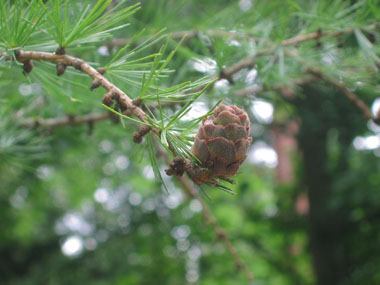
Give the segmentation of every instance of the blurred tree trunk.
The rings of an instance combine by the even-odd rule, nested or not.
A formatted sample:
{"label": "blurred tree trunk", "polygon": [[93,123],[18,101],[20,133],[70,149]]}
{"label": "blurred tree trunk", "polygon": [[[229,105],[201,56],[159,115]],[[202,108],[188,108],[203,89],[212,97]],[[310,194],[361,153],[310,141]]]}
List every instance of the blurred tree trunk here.
{"label": "blurred tree trunk", "polygon": [[303,154],[304,168],[304,182],[307,188],[310,206],[309,217],[309,238],[311,250],[313,258],[314,268],[318,284],[325,285],[333,285],[342,284],[349,274],[349,268],[347,257],[347,250],[344,245],[345,234],[348,229],[348,221],[343,209],[331,206],[331,201],[334,196],[333,175],[337,169],[334,171],[328,167],[329,163],[329,157],[327,149],[328,143],[328,131],[332,128],[340,129],[345,127],[337,125],[339,120],[336,116],[341,116],[342,112],[333,106],[340,105],[343,96],[334,92],[328,94],[321,88],[314,88],[308,87],[304,89],[305,95],[300,109],[300,113],[302,122],[299,135],[299,147]]}

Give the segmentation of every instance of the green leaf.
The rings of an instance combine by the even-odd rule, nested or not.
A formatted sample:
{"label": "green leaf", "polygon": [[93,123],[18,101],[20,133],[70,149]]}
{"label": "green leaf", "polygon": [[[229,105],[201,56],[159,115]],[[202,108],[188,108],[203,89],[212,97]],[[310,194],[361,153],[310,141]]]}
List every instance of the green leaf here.
{"label": "green leaf", "polygon": [[[85,1],[78,15],[69,15],[67,10],[74,11],[73,6],[81,4],[79,3],[64,1],[63,6],[60,0],[55,0],[53,4],[51,1],[48,3],[49,7],[44,5],[45,10],[48,14],[49,19],[55,28],[55,32],[53,35],[59,46],[66,47],[81,44],[85,44],[98,41],[110,36],[112,32],[124,28],[130,24],[126,24],[118,25],[137,11],[140,7],[140,2],[123,9],[121,8],[126,1],[123,0],[113,8],[107,11],[113,0],[99,0],[92,6],[87,4],[89,1]],[[77,18],[74,21],[71,17]]]}
{"label": "green leaf", "polygon": [[363,53],[367,59],[374,70],[377,71],[379,70],[377,66],[378,65],[380,65],[380,59],[377,55],[373,48],[372,44],[366,37],[362,32],[360,29],[355,29],[355,35],[361,49]]}
{"label": "green leaf", "polygon": [[152,134],[148,132],[147,137],[147,143],[150,161],[153,169],[154,174],[156,179],[161,182],[165,189],[168,194],[169,192],[169,191],[165,181],[164,180],[161,174],[160,168],[155,153],[153,142]]}
{"label": "green leaf", "polygon": [[118,115],[123,118],[131,121],[135,123],[141,124],[146,126],[153,127],[153,125],[146,123],[136,119],[134,119],[119,112],[110,107],[103,104],[101,105],[106,108],[108,110]]}
{"label": "green leaf", "polygon": [[37,31],[37,29],[45,19],[46,10],[42,9],[40,1],[34,0],[29,1],[25,0],[14,1],[4,0],[0,5],[0,46],[7,50],[7,49],[24,47],[29,44],[36,41],[36,35],[41,35],[41,31]]}
{"label": "green leaf", "polygon": [[9,54],[5,53],[0,57],[0,65],[1,65],[5,62],[8,55]]}
{"label": "green leaf", "polygon": [[189,108],[191,108],[191,104],[196,100],[207,90],[209,86],[213,84],[217,80],[214,80],[206,85],[203,89],[195,94],[180,110],[176,112],[176,113],[171,119],[166,126],[166,128],[169,128],[177,122],[188,112],[189,112]]}

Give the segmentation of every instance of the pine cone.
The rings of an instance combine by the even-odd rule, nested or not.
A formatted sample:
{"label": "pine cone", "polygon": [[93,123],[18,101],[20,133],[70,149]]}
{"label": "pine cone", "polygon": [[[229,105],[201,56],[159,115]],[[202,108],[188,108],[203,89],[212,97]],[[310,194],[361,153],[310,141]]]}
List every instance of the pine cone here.
{"label": "pine cone", "polygon": [[213,115],[205,118],[195,138],[194,144],[192,148],[192,153],[201,161],[201,165],[197,170],[194,166],[193,171],[188,171],[191,178],[198,184],[207,183],[211,181],[215,178],[228,178],[234,176],[247,156],[247,152],[253,138],[249,137],[250,123],[247,113],[234,105],[228,106],[222,105],[216,108]]}

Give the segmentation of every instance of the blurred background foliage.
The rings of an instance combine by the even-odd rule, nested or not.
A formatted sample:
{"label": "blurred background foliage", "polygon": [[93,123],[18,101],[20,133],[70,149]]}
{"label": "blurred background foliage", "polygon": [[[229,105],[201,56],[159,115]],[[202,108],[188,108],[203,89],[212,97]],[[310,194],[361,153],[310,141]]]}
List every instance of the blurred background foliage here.
{"label": "blurred background foliage", "polygon": [[[169,34],[168,51],[173,50],[183,35],[187,34],[159,83],[160,88],[206,77],[217,77],[217,82],[193,104],[187,119],[204,114],[222,97],[224,104],[235,104],[246,109],[251,118],[253,143],[248,158],[235,179],[239,182],[231,188],[238,194],[233,196],[214,188],[202,187],[211,199],[203,197],[255,278],[251,284],[380,284],[380,127],[362,117],[363,113],[338,90],[322,80],[317,80],[308,75],[304,62],[319,69],[329,77],[344,85],[368,105],[374,114],[380,109],[379,84],[379,33],[380,5],[379,1],[250,1],[199,1],[146,0],[141,3],[141,9],[121,23],[131,25],[92,40],[75,42],[67,47],[67,53],[84,59],[95,67],[105,66],[118,51],[135,36],[131,48],[165,28],[164,34]],[[138,127],[127,120],[122,124],[109,120],[76,126],[24,128],[26,120],[74,116],[107,111],[100,105],[104,90],[88,91],[92,80],[70,67],[59,79],[55,74],[55,65],[38,61],[29,76],[23,76],[21,65],[2,60],[0,67],[0,240],[0,284],[248,284],[244,276],[235,270],[235,262],[202,217],[202,205],[183,191],[174,178],[164,177],[170,192],[169,196],[156,178],[144,146],[132,143],[132,135]],[[7,10],[14,6],[16,1],[2,1],[0,51],[11,52],[15,49],[54,51],[60,41],[55,37],[44,7],[32,12],[42,19],[28,42],[22,36],[17,43],[4,35]],[[143,73],[124,66],[118,76],[109,78],[133,98]],[[67,1],[68,25],[73,25],[85,3],[95,5],[96,1]],[[264,51],[264,55],[224,79],[222,72],[248,56]],[[289,46],[283,40],[311,33],[321,33],[320,37]],[[159,40],[143,50],[140,57],[157,53],[166,40]],[[172,115],[178,107],[172,104],[163,110]],[[325,31],[345,31],[331,36],[322,36]],[[21,1],[25,7],[38,1]],[[46,5],[66,2],[47,0]],[[126,1],[121,8],[131,5],[136,1]],[[21,20],[31,24],[31,18],[26,17]],[[112,1],[108,10],[120,1]],[[162,170],[168,166],[161,160]]]}

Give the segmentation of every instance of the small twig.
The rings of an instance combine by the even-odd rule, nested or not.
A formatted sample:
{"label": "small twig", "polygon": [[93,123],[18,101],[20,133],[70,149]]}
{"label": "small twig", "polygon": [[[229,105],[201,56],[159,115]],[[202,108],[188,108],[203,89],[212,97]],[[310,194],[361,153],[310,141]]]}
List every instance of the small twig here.
{"label": "small twig", "polygon": [[24,115],[26,113],[43,104],[44,104],[44,97],[40,96],[38,99],[25,107],[21,109],[16,112],[16,118],[22,118]]}
{"label": "small twig", "polygon": [[186,163],[183,159],[179,157],[175,157],[171,163],[169,164],[169,168],[164,170],[168,176],[182,176],[184,173],[186,169]]}
{"label": "small twig", "polygon": [[112,118],[114,113],[104,112],[106,113],[94,114],[88,114],[80,116],[70,116],[54,118],[43,119],[39,118],[37,119],[29,118],[24,120],[19,124],[23,127],[28,128],[36,128],[41,127],[48,128],[52,128],[64,126],[71,126],[90,123],[93,123]]}
{"label": "small twig", "polygon": [[373,115],[370,109],[365,102],[364,102],[355,94],[347,90],[347,88],[338,82],[328,77],[324,74],[321,71],[321,70],[315,67],[308,67],[308,71],[312,74],[318,77],[330,85],[334,87],[346,95],[347,98],[356,105],[356,107],[360,109],[363,113],[366,119],[371,119],[376,123],[378,124],[376,119]]}
{"label": "small twig", "polygon": [[311,64],[298,56],[297,52],[293,51],[287,51],[285,55],[291,56],[301,64],[305,67],[306,71],[307,72],[317,77],[342,92],[350,101],[354,103],[356,107],[362,111],[366,119],[372,119],[376,124],[380,124],[380,119],[373,115],[370,109],[365,102],[364,102],[355,94],[349,91],[344,85],[337,81],[324,74],[320,68],[310,65]]}
{"label": "small twig", "polygon": [[143,137],[152,129],[147,126],[140,126],[138,131],[133,134],[133,141],[138,144],[142,142]]}
{"label": "small twig", "polygon": [[206,220],[213,228],[216,233],[219,240],[223,242],[224,245],[234,260],[237,268],[238,269],[243,271],[246,277],[250,281],[254,279],[253,275],[250,271],[245,263],[243,262],[235,248],[233,246],[229,238],[227,233],[218,223],[216,219],[210,210],[207,205],[200,196],[198,192],[195,188],[193,183],[190,180],[183,176],[179,177],[177,176],[178,181],[180,182],[184,190],[190,195],[201,203],[203,216]]}
{"label": "small twig", "polygon": [[[170,33],[170,38],[174,40],[180,40],[185,37],[187,40],[198,35],[202,34],[214,37],[221,37],[233,39],[244,39],[263,40],[249,33],[238,31],[214,30],[210,30],[202,31],[193,29],[193,30],[182,31]],[[124,46],[129,43],[130,43],[130,39],[115,38],[110,41],[105,45],[109,47]]]}
{"label": "small twig", "polygon": [[[274,84],[269,86],[249,86],[245,88],[237,90],[233,92],[233,95],[237,96],[241,96],[254,95],[269,91],[281,91],[287,88],[288,88],[288,86],[283,84],[278,84]],[[304,85],[308,83],[313,82],[318,80],[318,78],[314,76],[310,76],[304,78],[296,79],[291,82],[292,85],[297,85],[299,86]]]}
{"label": "small twig", "polygon": [[[338,37],[345,34],[351,34],[355,32],[355,29],[351,28],[350,28],[340,31],[323,31],[319,30],[313,33],[302,35],[298,35],[292,38],[282,41],[281,44],[286,46],[289,45],[296,45],[302,42],[310,40],[317,39],[324,37]],[[376,23],[364,27],[358,28],[365,30],[374,30],[379,28],[378,24]]]}

